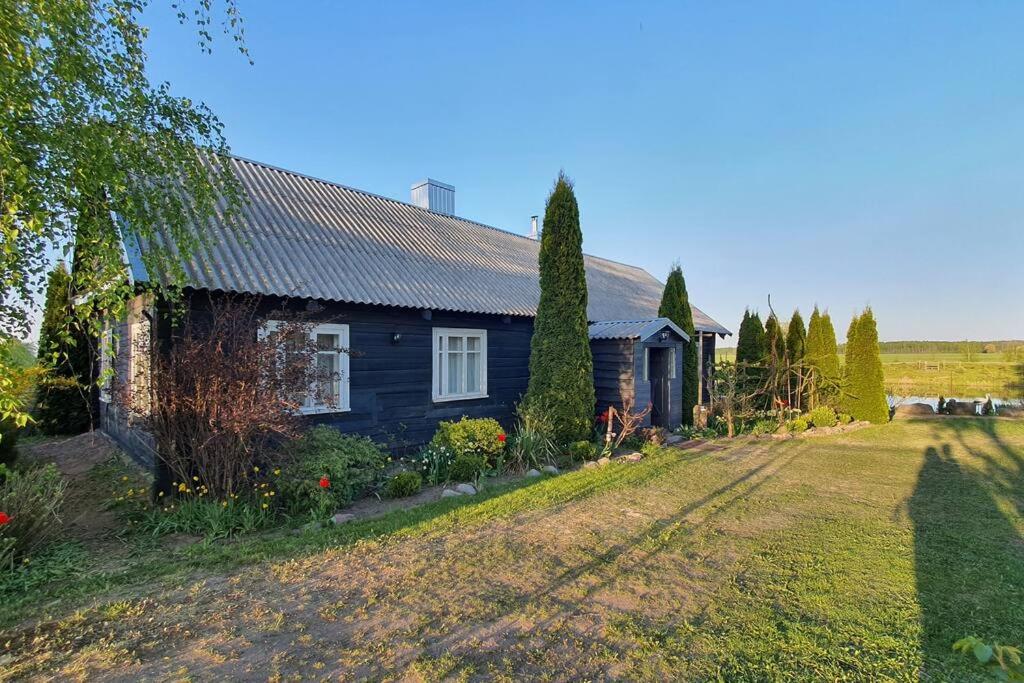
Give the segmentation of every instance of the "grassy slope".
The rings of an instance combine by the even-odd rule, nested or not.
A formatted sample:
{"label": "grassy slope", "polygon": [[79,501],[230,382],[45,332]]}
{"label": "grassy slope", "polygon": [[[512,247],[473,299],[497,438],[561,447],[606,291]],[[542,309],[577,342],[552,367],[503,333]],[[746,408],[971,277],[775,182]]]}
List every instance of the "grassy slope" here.
{"label": "grassy slope", "polygon": [[[807,678],[971,680],[977,671],[949,651],[953,640],[968,634],[1007,641],[1024,634],[1024,509],[1024,422],[932,420],[875,427],[847,435],[784,442],[744,441],[715,452],[666,452],[637,464],[582,471],[466,500],[449,500],[379,520],[309,536],[259,536],[241,542],[148,552],[105,575],[88,573],[22,601],[0,605],[10,675],[48,672],[66,676],[180,677],[196,673],[215,678],[278,675],[433,678],[451,676],[586,678],[602,677],[755,680]],[[38,612],[43,601],[59,595],[38,626],[11,627],[12,618]],[[68,611],[85,596],[94,596],[81,611]]]}

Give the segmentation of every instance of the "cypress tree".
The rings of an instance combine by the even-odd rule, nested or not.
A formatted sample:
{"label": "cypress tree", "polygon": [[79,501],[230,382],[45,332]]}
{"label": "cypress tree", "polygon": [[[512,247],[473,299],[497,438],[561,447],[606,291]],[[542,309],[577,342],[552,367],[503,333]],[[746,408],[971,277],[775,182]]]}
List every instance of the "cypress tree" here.
{"label": "cypress tree", "polygon": [[791,405],[797,408],[802,408],[803,402],[803,394],[801,388],[804,382],[804,369],[803,364],[806,348],[807,331],[799,310],[795,310],[787,327],[786,342],[786,354],[793,369],[789,400]]}
{"label": "cypress tree", "polygon": [[796,363],[802,360],[805,355],[807,332],[805,325],[799,310],[795,310],[787,327],[786,342],[787,356],[791,362]]}
{"label": "cypress tree", "polygon": [[786,341],[780,324],[777,318],[774,314],[770,314],[765,324],[765,358],[771,360],[778,362],[784,361],[786,354]]}
{"label": "cypress tree", "polygon": [[698,377],[699,367],[698,348],[691,307],[689,303],[685,280],[680,266],[675,264],[669,274],[659,309],[658,315],[669,319],[690,336],[690,342],[684,345],[682,364],[682,422],[690,426],[693,422],[693,411],[699,401],[698,392]]}
{"label": "cypress tree", "polygon": [[850,325],[846,347],[844,397],[843,404],[847,412],[856,419],[879,423],[889,422],[889,408],[885,393],[876,322],[871,309],[867,307],[862,315],[854,317]]}
{"label": "cypress tree", "polygon": [[72,306],[73,280],[62,261],[50,272],[37,354],[40,364],[49,369],[49,374],[39,383],[35,412],[39,428],[46,434],[72,434],[87,430],[91,423],[90,394],[91,377],[90,346],[80,323],[76,318]]}
{"label": "cypress tree", "polygon": [[587,292],[578,206],[570,179],[561,172],[546,203],[539,258],[540,284],[541,293],[531,341],[530,375],[526,399],[527,410],[539,412],[550,426],[552,438],[564,443],[586,439],[590,436],[595,404],[592,357],[588,339]]}
{"label": "cypress tree", "polygon": [[836,388],[841,378],[835,334],[829,313],[821,314],[816,305],[809,322],[805,346],[805,360],[812,373],[811,389],[809,393],[809,407],[813,408],[822,405],[833,405],[837,397]]}
{"label": "cypress tree", "polygon": [[40,330],[37,357],[41,364],[51,369],[51,375],[74,378],[87,387],[91,380],[90,351],[87,336],[83,333],[81,324],[76,320],[72,306],[73,287],[72,278],[63,262],[59,262],[50,273]]}
{"label": "cypress tree", "polygon": [[736,357],[736,363],[758,364],[762,363],[766,354],[766,344],[764,328],[757,312],[752,314],[746,309],[738,333]]}

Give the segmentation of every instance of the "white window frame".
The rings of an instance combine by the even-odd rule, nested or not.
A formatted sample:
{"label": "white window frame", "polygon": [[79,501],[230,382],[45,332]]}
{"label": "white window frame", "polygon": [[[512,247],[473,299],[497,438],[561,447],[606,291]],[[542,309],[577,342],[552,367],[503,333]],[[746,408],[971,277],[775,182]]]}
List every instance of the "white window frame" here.
{"label": "white window frame", "polygon": [[[431,365],[432,369],[432,397],[434,402],[443,402],[488,398],[487,380],[488,376],[488,354],[487,331],[482,329],[452,328],[433,328]],[[480,337],[480,383],[478,392],[455,394],[444,393],[448,385],[448,362],[449,356],[447,351],[448,339],[458,337],[464,338],[463,349],[464,362],[462,363],[463,373],[468,373],[468,364],[465,360],[468,345],[464,339],[471,337]]]}
{"label": "white window frame", "polygon": [[669,355],[669,368],[668,379],[677,379],[677,372],[676,368],[677,354],[677,346],[668,347]]}
{"label": "white window frame", "polygon": [[99,378],[101,382],[99,388],[99,401],[106,403],[111,402],[113,380],[116,364],[115,359],[113,326],[105,322],[100,338],[99,361]]}
{"label": "white window frame", "polygon": [[650,347],[644,346],[644,351],[642,373],[642,382],[649,382],[649,365]]}
{"label": "white window frame", "polygon": [[[326,323],[312,326],[309,331],[309,341],[315,344],[318,334],[333,334],[338,336],[341,348],[346,351],[338,351],[339,393],[338,406],[313,403],[317,392],[315,387],[311,386],[307,389],[305,403],[296,412],[305,415],[348,412],[351,410],[350,393],[350,357],[346,350],[350,347],[350,333],[348,324]],[[274,333],[284,322],[275,320],[268,320],[261,327],[259,332],[261,338]]]}

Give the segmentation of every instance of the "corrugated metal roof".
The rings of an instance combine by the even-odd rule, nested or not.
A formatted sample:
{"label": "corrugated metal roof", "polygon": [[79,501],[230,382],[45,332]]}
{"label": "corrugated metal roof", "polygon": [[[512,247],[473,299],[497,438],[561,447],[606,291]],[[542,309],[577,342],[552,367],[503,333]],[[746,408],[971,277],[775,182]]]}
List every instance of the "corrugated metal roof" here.
{"label": "corrugated metal roof", "polygon": [[588,328],[589,339],[635,339],[646,340],[656,335],[667,327],[671,329],[687,342],[691,338],[680,328],[668,318],[656,318],[645,320],[623,320],[601,321],[593,323]]}
{"label": "corrugated metal roof", "polygon": [[[207,228],[208,246],[192,256],[184,266],[187,283],[196,288],[381,305],[533,317],[539,300],[538,241],[454,216],[432,212],[413,205],[233,156],[230,161],[248,201],[243,210],[242,227],[234,230],[214,219]],[[592,320],[649,319],[657,314],[663,285],[643,269],[588,255],[585,259],[589,298],[588,317]],[[694,307],[696,328],[726,334],[730,332]],[[145,272],[136,272],[136,279],[146,279]]]}

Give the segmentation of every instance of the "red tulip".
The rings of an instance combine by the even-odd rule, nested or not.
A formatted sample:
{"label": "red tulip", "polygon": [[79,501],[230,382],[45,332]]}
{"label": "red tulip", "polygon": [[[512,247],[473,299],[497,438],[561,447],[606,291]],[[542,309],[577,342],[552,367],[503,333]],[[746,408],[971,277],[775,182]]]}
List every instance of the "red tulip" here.
{"label": "red tulip", "polygon": [[13,520],[8,514],[4,512],[0,512],[0,526],[6,525]]}
{"label": "red tulip", "polygon": [[330,482],[328,478],[327,477],[323,477],[319,480],[319,484],[320,488],[326,489],[330,487]]}
{"label": "red tulip", "polygon": [[503,443],[505,442],[507,438],[506,434],[502,433],[501,432],[498,436],[498,440]]}

